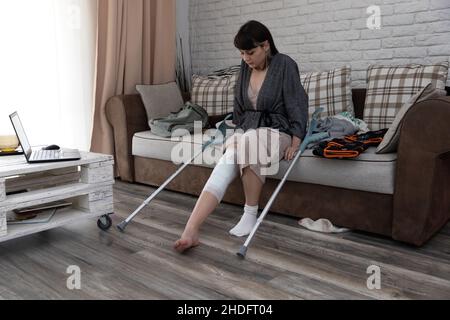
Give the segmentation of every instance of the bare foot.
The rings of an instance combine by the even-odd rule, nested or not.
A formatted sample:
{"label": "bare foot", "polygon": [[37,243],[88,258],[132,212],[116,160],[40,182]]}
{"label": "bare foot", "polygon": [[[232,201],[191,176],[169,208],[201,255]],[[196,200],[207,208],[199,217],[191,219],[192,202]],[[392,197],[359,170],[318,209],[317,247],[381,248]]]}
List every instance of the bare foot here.
{"label": "bare foot", "polygon": [[198,234],[183,234],[180,240],[176,241],[174,245],[174,249],[180,253],[182,253],[188,250],[189,249],[199,246],[199,239]]}

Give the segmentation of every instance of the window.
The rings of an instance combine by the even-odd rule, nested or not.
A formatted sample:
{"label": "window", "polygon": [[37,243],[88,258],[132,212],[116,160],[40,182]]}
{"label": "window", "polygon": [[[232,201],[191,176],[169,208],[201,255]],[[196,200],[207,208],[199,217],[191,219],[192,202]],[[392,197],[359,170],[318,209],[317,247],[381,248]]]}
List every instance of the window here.
{"label": "window", "polygon": [[89,150],[90,143],[94,98],[97,8],[97,0],[12,0],[8,1],[0,1],[0,40],[2,44],[0,52],[0,134],[14,134],[8,115],[14,111],[18,111],[32,146],[58,144],[65,147]]}

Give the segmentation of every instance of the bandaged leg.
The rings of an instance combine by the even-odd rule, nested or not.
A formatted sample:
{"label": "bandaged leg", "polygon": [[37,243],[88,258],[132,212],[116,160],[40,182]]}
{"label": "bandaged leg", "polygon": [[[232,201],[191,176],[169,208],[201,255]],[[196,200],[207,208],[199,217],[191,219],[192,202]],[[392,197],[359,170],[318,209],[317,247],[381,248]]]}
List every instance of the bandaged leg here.
{"label": "bandaged leg", "polygon": [[236,149],[232,148],[228,148],[213,171],[208,181],[205,186],[203,191],[206,191],[214,195],[217,199],[220,204],[229,186],[239,175],[239,167],[237,164]]}

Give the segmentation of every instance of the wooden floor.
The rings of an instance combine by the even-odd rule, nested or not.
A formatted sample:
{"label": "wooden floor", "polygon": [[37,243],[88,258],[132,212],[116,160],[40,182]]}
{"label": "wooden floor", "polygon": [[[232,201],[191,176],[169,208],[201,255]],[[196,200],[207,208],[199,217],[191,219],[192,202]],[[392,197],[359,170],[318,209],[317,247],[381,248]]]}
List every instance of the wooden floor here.
{"label": "wooden floor", "polygon": [[[236,299],[296,299],[450,299],[450,224],[424,248],[417,249],[383,238],[355,232],[338,235],[326,235],[307,231],[299,227],[295,219],[272,215],[263,223],[248,253],[246,260],[240,260],[235,254],[245,240],[229,236],[228,232],[240,218],[242,208],[223,203],[208,220],[202,231],[201,246],[181,256],[172,250],[173,242],[178,238],[196,201],[195,197],[164,191],[128,228],[126,234],[119,233],[115,228],[106,234],[97,228],[95,220],[80,223],[0,244],[0,299]],[[154,189],[148,187],[117,182],[115,189],[115,205],[114,226],[131,213]],[[367,289],[367,270],[372,264],[381,268],[381,290]],[[67,268],[74,265],[81,269],[81,290],[69,290],[66,285],[68,277]]]}

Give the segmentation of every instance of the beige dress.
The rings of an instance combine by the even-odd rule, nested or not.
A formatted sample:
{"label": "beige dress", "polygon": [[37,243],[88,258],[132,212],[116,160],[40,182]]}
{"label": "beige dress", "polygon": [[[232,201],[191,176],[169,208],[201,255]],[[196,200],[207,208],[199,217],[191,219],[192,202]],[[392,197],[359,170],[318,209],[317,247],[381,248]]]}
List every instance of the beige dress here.
{"label": "beige dress", "polygon": [[[285,151],[292,144],[292,136],[273,128],[264,127],[254,130],[249,130],[244,134],[237,132],[227,139],[225,146],[226,149],[232,147],[237,149],[238,161],[241,178],[245,168],[249,167],[256,174],[264,185],[267,175],[276,175],[270,167],[275,168],[278,163],[283,160]],[[248,94],[253,107],[256,110],[258,96],[259,92],[254,92],[249,84]]]}

